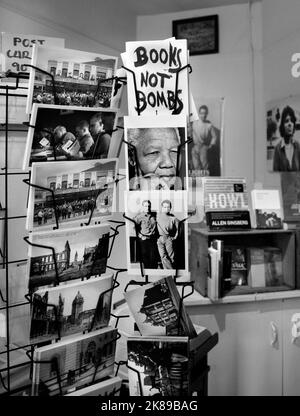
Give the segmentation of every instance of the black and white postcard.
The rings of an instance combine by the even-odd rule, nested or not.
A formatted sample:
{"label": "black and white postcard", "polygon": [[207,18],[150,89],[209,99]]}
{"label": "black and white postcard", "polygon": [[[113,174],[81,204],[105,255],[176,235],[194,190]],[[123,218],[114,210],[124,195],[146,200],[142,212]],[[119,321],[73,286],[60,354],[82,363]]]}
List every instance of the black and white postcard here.
{"label": "black and white postcard", "polygon": [[117,171],[117,159],[99,159],[99,160],[44,163],[34,163],[32,167],[31,183],[35,185],[30,187],[29,200],[26,225],[28,230],[52,230],[58,220],[59,228],[75,227],[87,222],[92,214],[92,219],[91,224],[96,224],[102,221],[109,219],[113,213],[115,208],[115,197],[116,187],[115,182]]}
{"label": "black and white postcard", "polygon": [[132,190],[183,190],[187,189],[187,127],[187,120],[186,116],[166,116],[149,117],[145,116],[141,117],[124,117],[125,139],[125,158],[128,171],[127,189]]}
{"label": "black and white postcard", "polygon": [[[117,57],[64,48],[47,48],[36,45],[33,48],[31,64],[32,65],[50,74],[54,77],[56,97],[59,105],[67,105],[93,107],[101,107],[106,108],[111,107],[111,100],[114,88],[114,81],[111,79],[115,76],[117,67]],[[32,103],[54,104],[54,94],[52,80],[50,76],[32,67],[30,73],[27,107],[27,113],[31,112]]]}
{"label": "black and white postcard", "polygon": [[115,377],[111,377],[108,379],[81,389],[75,391],[71,393],[64,395],[67,396],[102,396],[119,396],[122,382],[122,379],[117,376]]}
{"label": "black and white postcard", "polygon": [[91,108],[71,106],[70,107],[40,104],[35,104],[32,111],[29,130],[28,131],[26,147],[23,165],[23,169],[26,170],[34,162],[61,161],[99,159],[110,157],[115,157],[110,150],[118,147],[118,143],[112,143],[119,138],[113,134],[117,120],[117,114],[116,110]]}
{"label": "black and white postcard", "polygon": [[[189,71],[187,67],[188,61],[187,41],[183,39],[168,38],[170,39],[154,41],[142,41],[126,42],[126,52],[121,55],[124,67],[128,69],[127,74],[128,104],[128,113],[130,116],[137,115],[148,115],[155,116],[163,114],[168,115],[183,114],[187,116],[189,111],[188,75]],[[135,75],[135,84],[132,72],[129,71],[133,71]],[[178,80],[177,91],[176,90],[176,79]]]}
{"label": "black and white postcard", "polygon": [[187,217],[187,191],[127,191],[125,194],[125,212],[127,217],[126,224],[127,256],[128,272],[134,274],[141,274],[141,266],[144,270],[145,274],[163,276],[187,273],[188,269],[187,240],[187,225],[185,220]]}
{"label": "black and white postcard", "polygon": [[82,278],[99,275],[105,273],[106,267],[109,243],[110,226],[105,224],[86,227],[81,227],[63,230],[29,233],[29,240],[34,246],[29,245],[28,253],[29,257],[29,263],[28,267],[29,275],[29,290],[34,291],[38,288]]}
{"label": "black and white postcard", "polygon": [[156,336],[164,335],[181,336],[185,335],[191,338],[196,337],[196,331],[189,317],[181,300],[179,293],[172,277],[168,276],[159,280],[126,292],[123,294],[141,334],[147,336],[151,335]]}
{"label": "black and white postcard", "polygon": [[300,94],[283,99],[275,100],[267,104],[266,113],[266,119],[267,135],[266,139],[267,151],[267,171],[274,172],[300,171]]}
{"label": "black and white postcard", "polygon": [[35,349],[34,353],[33,362],[32,396],[52,396],[70,393],[90,385],[96,381],[112,375],[114,371],[114,366],[117,332],[117,330],[109,327],[77,337]]}
{"label": "black and white postcard", "polygon": [[222,166],[222,153],[224,126],[223,127],[224,113],[224,98],[205,98],[194,95],[194,104],[197,112],[196,117],[190,120],[189,127],[189,135],[192,139],[192,143],[188,147],[188,171],[193,185],[197,187],[197,178],[204,176],[221,176]]}
{"label": "black and white postcard", "polygon": [[113,275],[110,274],[76,283],[61,285],[52,288],[40,289],[34,293],[32,303],[32,308],[30,334],[30,339],[32,343],[38,343],[53,339],[86,331],[95,330],[99,329],[108,325],[110,317],[112,292]]}
{"label": "black and white postcard", "polygon": [[130,396],[185,396],[189,395],[191,388],[190,379],[189,348],[188,337],[165,337],[153,338],[152,337],[129,337],[127,342],[128,358],[128,364],[129,368],[128,372]]}

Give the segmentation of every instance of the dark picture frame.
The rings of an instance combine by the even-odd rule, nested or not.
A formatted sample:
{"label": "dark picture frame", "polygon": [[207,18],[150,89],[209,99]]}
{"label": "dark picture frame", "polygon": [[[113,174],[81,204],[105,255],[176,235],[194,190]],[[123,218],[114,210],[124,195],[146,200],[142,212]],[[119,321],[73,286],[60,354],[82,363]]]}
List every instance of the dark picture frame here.
{"label": "dark picture frame", "polygon": [[210,16],[205,16],[187,19],[178,20],[172,21],[172,34],[178,39],[187,39],[190,55],[213,54],[219,52],[219,22],[218,15],[208,15]]}

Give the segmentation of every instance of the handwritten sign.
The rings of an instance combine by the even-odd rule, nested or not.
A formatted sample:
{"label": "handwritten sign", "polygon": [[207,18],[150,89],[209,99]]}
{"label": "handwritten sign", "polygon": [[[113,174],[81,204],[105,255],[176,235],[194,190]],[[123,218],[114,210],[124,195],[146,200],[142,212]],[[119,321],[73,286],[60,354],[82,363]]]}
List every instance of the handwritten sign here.
{"label": "handwritten sign", "polygon": [[64,48],[65,44],[65,40],[61,38],[48,37],[37,35],[33,35],[13,34],[1,32],[1,49],[3,56],[3,66],[2,70],[5,71],[10,70],[14,72],[29,72],[30,68],[25,65],[31,63],[32,48],[35,44],[46,47],[55,47]]}
{"label": "handwritten sign", "polygon": [[[128,96],[128,109],[129,115],[153,114],[156,115],[163,113],[172,114],[188,114],[188,105],[189,101],[188,88],[188,68],[183,69],[188,63],[188,59],[187,44],[186,40],[177,40],[173,38],[161,41],[133,42],[126,42],[126,52],[121,55],[124,66],[130,70],[127,74]],[[131,71],[135,73],[136,87],[134,81]],[[176,95],[176,78],[178,75],[178,86]]]}

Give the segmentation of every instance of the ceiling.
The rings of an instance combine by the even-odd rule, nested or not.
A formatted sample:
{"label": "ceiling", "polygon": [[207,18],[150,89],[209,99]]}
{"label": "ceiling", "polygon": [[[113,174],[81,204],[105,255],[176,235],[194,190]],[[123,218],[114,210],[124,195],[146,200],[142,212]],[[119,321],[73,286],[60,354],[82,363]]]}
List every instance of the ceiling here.
{"label": "ceiling", "polygon": [[247,3],[247,0],[127,0],[123,1],[123,6],[125,3],[127,8],[131,10],[133,14],[137,15],[146,15],[166,13],[171,13],[197,9],[229,5],[234,4],[238,4]]}

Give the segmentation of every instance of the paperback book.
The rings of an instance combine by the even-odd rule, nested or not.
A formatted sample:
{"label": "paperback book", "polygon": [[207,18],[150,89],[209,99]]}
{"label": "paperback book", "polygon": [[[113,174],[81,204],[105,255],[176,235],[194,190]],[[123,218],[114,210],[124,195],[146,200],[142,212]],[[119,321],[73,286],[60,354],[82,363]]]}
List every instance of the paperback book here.
{"label": "paperback book", "polygon": [[105,273],[106,267],[109,243],[110,225],[100,225],[62,230],[30,233],[29,236],[29,242],[34,245],[29,245],[28,253],[29,259],[29,289],[31,292],[43,286],[48,286],[72,280],[91,277]]}
{"label": "paperback book", "polygon": [[[27,106],[27,113],[31,112],[32,103],[37,103],[67,105],[89,107],[110,107],[114,88],[114,80],[112,79],[115,75],[117,66],[117,57],[64,48],[52,48],[35,45],[32,54],[31,65],[43,71],[31,68],[29,82]],[[59,102],[54,102],[55,99],[51,75],[50,76],[41,71],[49,73],[54,77],[56,98]]]}
{"label": "paperback book", "polygon": [[33,343],[38,343],[86,331],[96,330],[108,325],[110,317],[113,279],[113,275],[106,275],[75,283],[37,290],[33,295],[32,302],[31,322],[30,331],[30,341]]}
{"label": "paperback book", "polygon": [[254,211],[255,215],[256,228],[276,228],[274,229],[282,228],[283,216],[283,212],[280,199],[280,195],[279,190],[264,190],[261,189],[257,190],[251,190],[252,207]]}
{"label": "paperback book", "polygon": [[62,341],[58,343],[52,344],[35,349],[33,359],[32,396],[49,396],[62,395],[73,392],[86,387],[97,381],[113,374],[117,334],[117,329],[109,327],[97,331]]}
{"label": "paperback book", "polygon": [[246,247],[232,246],[226,248],[231,250],[231,287],[247,285],[248,266],[247,261],[247,251]]}
{"label": "paperback book", "polygon": [[168,276],[157,281],[140,287],[136,289],[124,293],[124,297],[128,304],[130,310],[142,335],[147,336],[171,335],[182,336],[186,335],[192,338],[196,336],[196,331],[182,302],[177,288],[172,277]]}
{"label": "paperback book", "polygon": [[284,284],[283,273],[283,266],[282,253],[281,249],[274,247],[251,247],[247,250],[249,250],[250,267],[249,274],[249,286],[258,288],[261,287],[266,287],[281,286]]}
{"label": "paperback book", "polygon": [[42,162],[102,159],[110,157],[116,157],[116,149],[118,149],[120,136],[113,134],[117,121],[117,111],[112,109],[103,109],[86,107],[66,106],[47,104],[34,104],[32,110],[28,132],[25,153],[23,163],[24,170],[31,166],[33,162]]}
{"label": "paperback book", "polygon": [[27,230],[52,230],[58,221],[59,228],[65,228],[79,226],[85,222],[87,223],[91,216],[91,225],[97,224],[101,221],[111,218],[115,208],[115,198],[116,186],[115,182],[117,173],[117,159],[102,159],[100,160],[74,161],[70,162],[34,163],[32,167],[31,183],[36,186],[30,186],[29,199],[26,224]]}

